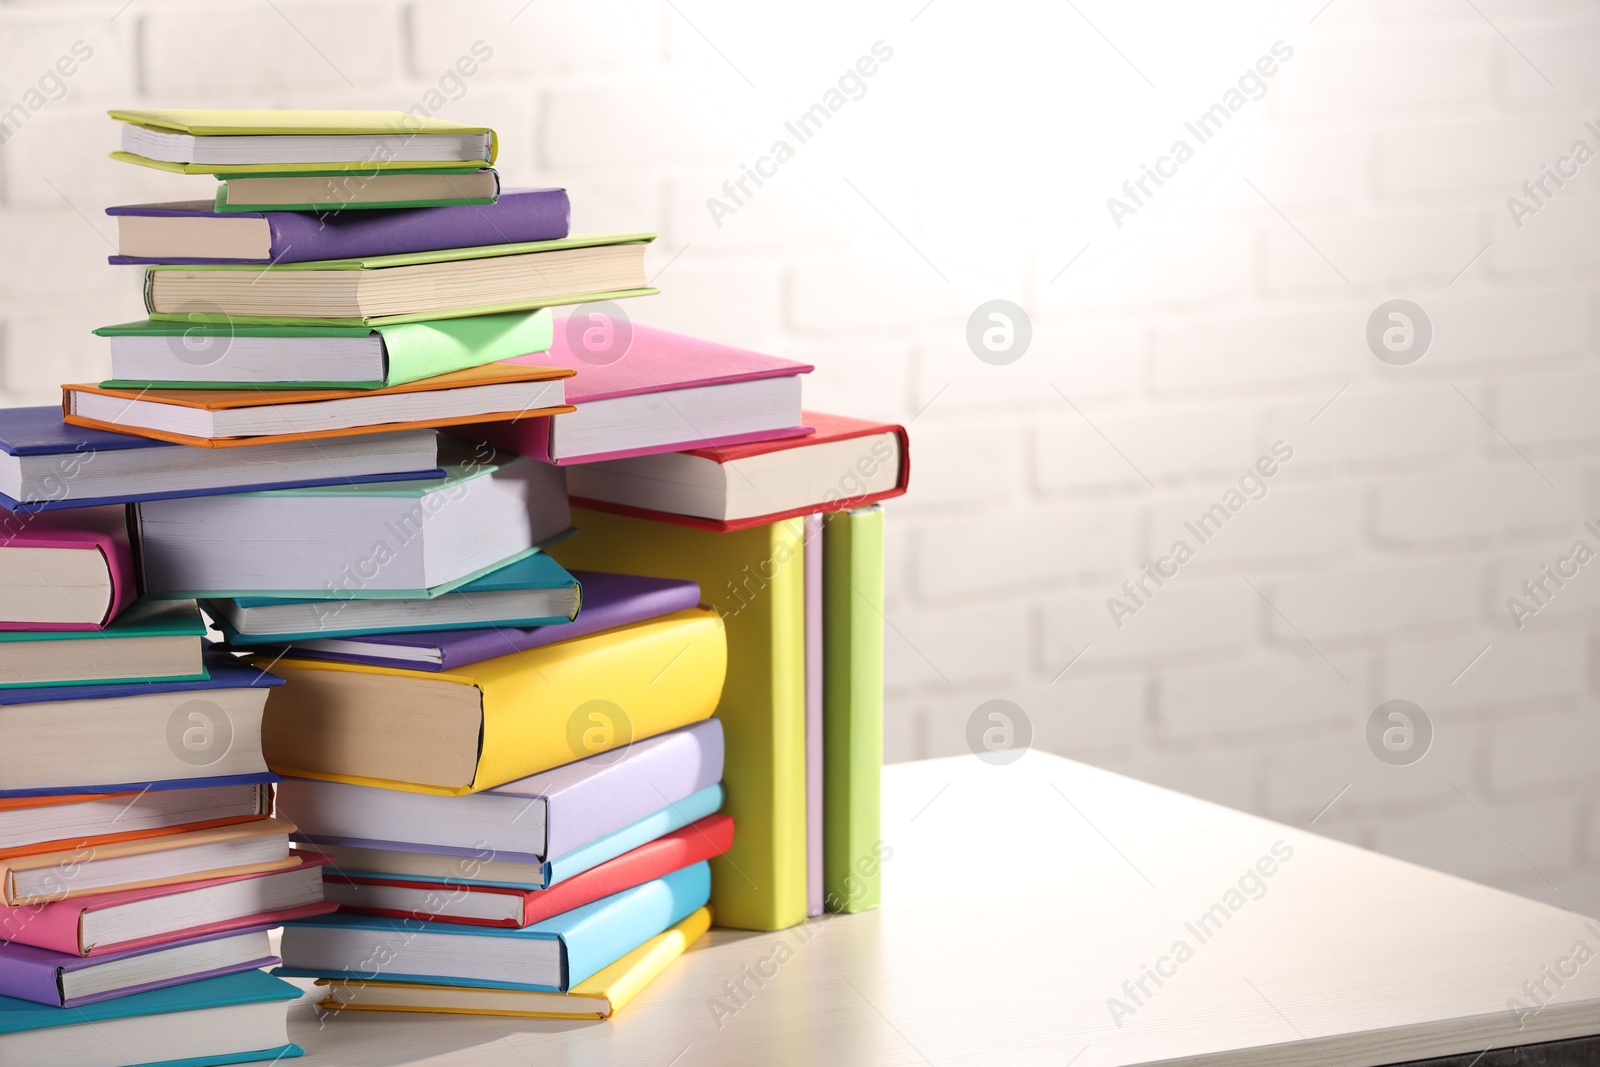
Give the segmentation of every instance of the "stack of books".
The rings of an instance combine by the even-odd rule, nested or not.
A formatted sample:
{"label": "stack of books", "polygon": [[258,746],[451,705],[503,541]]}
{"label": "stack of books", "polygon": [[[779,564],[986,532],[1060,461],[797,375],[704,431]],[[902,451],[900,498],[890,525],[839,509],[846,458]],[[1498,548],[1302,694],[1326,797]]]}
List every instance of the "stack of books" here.
{"label": "stack of books", "polygon": [[93,507],[0,515],[0,1062],[115,1064],[223,1055],[270,1059],[290,1052],[285,1008],[300,992],[259,970],[279,963],[268,934],[279,922],[328,912],[319,861],[290,851],[291,824],[272,817],[270,775],[261,750],[261,721],[267,693],[282,681],[208,650],[201,613],[194,600],[138,598],[133,550],[122,507]]}

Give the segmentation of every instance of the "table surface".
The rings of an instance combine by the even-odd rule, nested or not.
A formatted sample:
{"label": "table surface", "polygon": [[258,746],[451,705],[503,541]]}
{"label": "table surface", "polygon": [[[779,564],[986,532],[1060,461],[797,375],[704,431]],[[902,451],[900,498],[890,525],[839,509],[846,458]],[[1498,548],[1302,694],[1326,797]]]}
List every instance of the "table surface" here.
{"label": "table surface", "polygon": [[966,756],[884,768],[884,907],[776,933],[713,930],[611,1021],[591,1022],[348,1011],[319,1022],[308,997],[293,1007],[291,1034],[313,1065],[471,1064],[486,1067],[850,1064],[1117,1067],[1139,1064],[1353,1067],[1462,1055],[1462,1067],[1487,1050],[1600,1033],[1600,922],[1063,759],[1032,752],[1002,768]]}

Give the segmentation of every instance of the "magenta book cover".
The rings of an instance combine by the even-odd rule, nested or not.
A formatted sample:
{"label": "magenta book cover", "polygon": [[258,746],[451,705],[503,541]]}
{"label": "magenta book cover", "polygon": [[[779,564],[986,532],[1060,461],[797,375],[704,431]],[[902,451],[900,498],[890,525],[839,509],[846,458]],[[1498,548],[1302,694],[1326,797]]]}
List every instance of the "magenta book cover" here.
{"label": "magenta book cover", "polygon": [[[14,513],[0,510],[0,551],[11,548],[35,548],[80,550],[100,553],[109,576],[111,595],[107,608],[100,618],[79,623],[53,623],[21,622],[0,618],[0,630],[85,631],[102,629],[136,598],[133,558],[126,519],[126,510],[121,504],[48,513]],[[0,598],[0,615],[4,615],[3,598]]]}

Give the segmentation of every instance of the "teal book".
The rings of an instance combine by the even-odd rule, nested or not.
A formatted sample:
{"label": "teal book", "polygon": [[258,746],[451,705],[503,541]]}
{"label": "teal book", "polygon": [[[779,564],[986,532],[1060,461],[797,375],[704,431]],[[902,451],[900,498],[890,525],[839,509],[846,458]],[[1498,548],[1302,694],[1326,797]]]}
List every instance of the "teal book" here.
{"label": "teal book", "polygon": [[547,309],[447,319],[372,326],[284,326],[225,323],[181,323],[148,319],[99,328],[93,332],[110,340],[113,378],[101,383],[102,388],[210,389],[215,388],[309,389],[374,389],[387,388],[520,356],[547,352],[553,339],[553,313]]}
{"label": "teal book", "polygon": [[[274,973],[296,977],[361,979],[564,993],[693,913],[710,900],[710,865],[705,860],[522,929],[336,913],[285,923],[281,952],[285,965]],[[379,968],[372,960],[388,961]]]}
{"label": "teal book", "polygon": [[84,1067],[194,1067],[276,1060],[303,1055],[302,1050],[287,1039],[287,1006],[303,994],[296,987],[261,971],[245,971],[64,1009],[9,997],[0,997],[0,1063]]}
{"label": "teal book", "polygon": [[880,821],[880,783],[883,758],[884,557],[884,513],[879,506],[826,515],[823,537],[823,872],[825,908],[839,913],[876,908],[880,899],[880,867],[884,857]]}
{"label": "teal book", "polygon": [[141,600],[132,605],[99,631],[0,631],[0,689],[111,683],[133,683],[202,680],[209,678],[202,654],[206,627],[194,600]]}

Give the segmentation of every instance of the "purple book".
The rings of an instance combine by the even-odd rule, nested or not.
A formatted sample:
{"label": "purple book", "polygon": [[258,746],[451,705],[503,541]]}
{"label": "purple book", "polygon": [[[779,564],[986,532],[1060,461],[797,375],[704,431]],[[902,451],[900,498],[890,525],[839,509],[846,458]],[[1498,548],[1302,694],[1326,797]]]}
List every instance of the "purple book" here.
{"label": "purple book", "polygon": [[803,556],[804,604],[806,784],[807,830],[806,858],[808,918],[823,915],[825,901],[823,867],[823,586],[823,515],[814,514],[805,517],[805,544]]}
{"label": "purple book", "polygon": [[[58,1007],[73,1007],[232,973],[278,965],[282,961],[269,953],[248,959],[242,958],[257,947],[268,947],[263,934],[277,924],[262,924],[127,950],[85,957],[60,953],[13,942],[0,942],[0,995]],[[132,984],[111,983],[113,987],[72,995],[74,985],[105,985],[93,977],[97,968],[135,957],[159,957],[146,963],[164,973],[161,977]],[[224,964],[208,966],[194,961],[192,947],[233,938],[233,958]]]}
{"label": "purple book", "polygon": [[265,219],[271,234],[271,256],[257,259],[144,258],[119,255],[108,257],[112,265],[167,263],[289,263],[360,258],[480,246],[553,240],[569,236],[570,201],[564,188],[505,190],[495,204],[434,207],[403,210],[362,210],[325,215],[284,211],[217,214],[209,200],[118,206],[106,209],[107,215],[228,219]]}
{"label": "purple book", "polygon": [[575,570],[571,571],[583,588],[583,600],[578,617],[572,622],[529,628],[492,627],[483,629],[417,632],[312,640],[293,643],[289,651],[294,656],[434,672],[451,670],[474,663],[667,615],[699,605],[700,589],[694,582]]}

